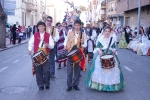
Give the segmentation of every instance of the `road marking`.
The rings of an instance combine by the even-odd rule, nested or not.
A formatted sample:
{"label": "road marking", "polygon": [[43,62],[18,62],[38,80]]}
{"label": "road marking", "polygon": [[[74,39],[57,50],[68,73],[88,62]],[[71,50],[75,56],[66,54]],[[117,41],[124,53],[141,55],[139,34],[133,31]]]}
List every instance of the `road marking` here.
{"label": "road marking", "polygon": [[4,68],[0,69],[0,73],[1,72],[8,68],[9,67],[2,67]]}
{"label": "road marking", "polygon": [[16,60],[12,63],[16,63],[20,60]]}
{"label": "road marking", "polygon": [[27,54],[23,56],[24,57],[28,56],[27,55]]}
{"label": "road marking", "polygon": [[133,72],[133,70],[132,70],[128,67],[127,66],[123,66],[125,69],[131,72]]}

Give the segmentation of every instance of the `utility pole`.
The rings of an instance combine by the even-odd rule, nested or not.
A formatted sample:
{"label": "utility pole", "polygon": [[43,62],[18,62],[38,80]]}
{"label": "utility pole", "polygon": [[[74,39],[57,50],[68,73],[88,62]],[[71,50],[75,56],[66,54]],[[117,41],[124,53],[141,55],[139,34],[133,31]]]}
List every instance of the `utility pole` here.
{"label": "utility pole", "polygon": [[0,0],[1,5],[4,10],[4,0]]}
{"label": "utility pole", "polygon": [[137,36],[139,37],[140,29],[140,22],[141,10],[141,0],[138,0],[138,32]]}

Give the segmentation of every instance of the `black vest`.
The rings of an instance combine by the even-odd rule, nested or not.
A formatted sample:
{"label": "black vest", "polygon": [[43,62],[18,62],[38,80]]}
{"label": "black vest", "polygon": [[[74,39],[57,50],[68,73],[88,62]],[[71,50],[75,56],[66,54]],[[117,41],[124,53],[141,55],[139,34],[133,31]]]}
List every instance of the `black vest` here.
{"label": "black vest", "polygon": [[92,31],[93,31],[91,27],[89,32],[88,30],[87,32],[87,28],[85,28],[85,33],[90,36],[92,36]]}

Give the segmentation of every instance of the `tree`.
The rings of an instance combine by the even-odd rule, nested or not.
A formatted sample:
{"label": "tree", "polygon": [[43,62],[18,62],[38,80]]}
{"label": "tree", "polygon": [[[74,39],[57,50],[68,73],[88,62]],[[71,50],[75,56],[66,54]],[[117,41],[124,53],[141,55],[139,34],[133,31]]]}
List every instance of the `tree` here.
{"label": "tree", "polygon": [[0,48],[6,48],[6,24],[7,16],[4,11],[0,2]]}
{"label": "tree", "polygon": [[86,7],[82,5],[80,5],[79,8],[81,11],[86,11]]}

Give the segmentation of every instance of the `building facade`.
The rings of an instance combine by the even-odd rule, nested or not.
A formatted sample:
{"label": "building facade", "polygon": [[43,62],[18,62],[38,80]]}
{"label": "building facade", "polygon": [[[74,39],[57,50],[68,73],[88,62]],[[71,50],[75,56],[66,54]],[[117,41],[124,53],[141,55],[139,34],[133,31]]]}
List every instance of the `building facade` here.
{"label": "building facade", "polygon": [[65,4],[63,0],[62,2],[61,0],[59,2],[59,4],[63,4],[61,5],[53,4],[53,1],[50,1],[46,0],[48,1],[46,5],[46,10],[47,8],[46,13],[47,16],[52,16],[53,20],[53,26],[58,22],[63,22],[63,19],[67,8],[66,8],[68,4],[64,5]]}
{"label": "building facade", "polygon": [[118,14],[117,11],[117,0],[107,0],[107,15],[108,21],[111,26],[119,27],[123,27],[123,23],[124,17],[123,19],[123,14]]}
{"label": "building facade", "polygon": [[[117,14],[124,14],[124,21],[123,25],[125,26],[129,26],[133,29],[138,26],[138,0],[117,0]],[[150,0],[141,0],[141,16],[140,21],[142,27],[143,25],[144,29],[150,26]]]}
{"label": "building facade", "polygon": [[107,20],[106,15],[106,0],[88,0],[88,4],[87,15],[87,21],[91,21],[91,22],[93,26],[97,26],[98,22],[103,22]]}
{"label": "building facade", "polygon": [[[47,15],[52,15],[52,12],[54,15],[54,8],[49,7],[49,5],[47,2],[46,5],[48,7],[45,7],[45,2],[42,1],[44,0],[4,0],[4,7],[3,5],[4,10],[6,13],[8,17],[7,18],[7,22],[10,24],[15,24],[23,26],[30,26],[28,25],[32,26],[37,24],[37,22],[43,20],[43,16],[45,15],[45,11]],[[52,3],[50,6],[54,7],[53,6]]]}
{"label": "building facade", "polygon": [[99,20],[103,22],[107,20],[106,15],[106,0],[97,0],[97,13],[98,17],[97,22]]}

